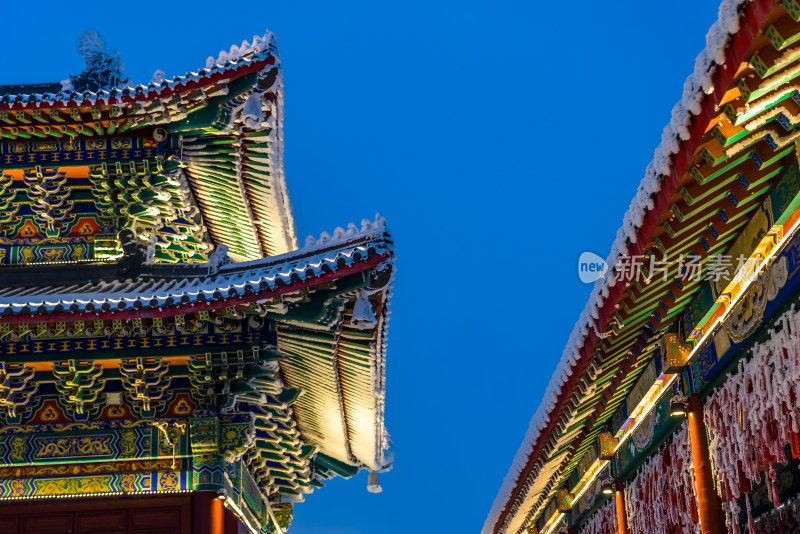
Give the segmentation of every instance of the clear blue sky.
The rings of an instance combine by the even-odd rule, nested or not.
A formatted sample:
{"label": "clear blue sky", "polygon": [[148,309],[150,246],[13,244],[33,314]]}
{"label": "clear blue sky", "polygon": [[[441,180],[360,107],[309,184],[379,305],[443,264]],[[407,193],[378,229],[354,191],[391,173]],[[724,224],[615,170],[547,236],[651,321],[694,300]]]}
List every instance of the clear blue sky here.
{"label": "clear blue sky", "polygon": [[397,450],[394,470],[382,476],[383,494],[366,493],[366,472],[348,481],[337,480],[296,507],[291,534],[478,533],[591,289],[579,281],[576,267],[579,254],[588,249],[605,257],[674,106],[717,12],[718,0],[671,0],[667,2],[409,1],[401,2],[5,2],[1,83],[57,81],[82,70],[74,44],[83,29],[96,28],[124,57],[130,78],[146,83],[158,67],[170,76],[203,67],[206,57],[269,28],[278,36],[284,65],[286,100],[286,172],[300,239],[382,212],[395,235],[399,260],[389,337],[387,423]]}

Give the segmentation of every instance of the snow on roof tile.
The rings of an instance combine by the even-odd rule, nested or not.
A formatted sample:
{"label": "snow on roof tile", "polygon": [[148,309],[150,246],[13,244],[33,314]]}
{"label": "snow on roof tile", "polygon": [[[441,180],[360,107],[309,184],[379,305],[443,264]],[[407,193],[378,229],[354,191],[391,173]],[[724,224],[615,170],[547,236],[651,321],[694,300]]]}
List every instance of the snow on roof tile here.
{"label": "snow on roof tile", "polygon": [[[742,8],[752,0],[723,0],[719,10],[719,18],[712,26],[706,37],[706,47],[696,58],[694,70],[684,83],[682,97],[672,110],[670,122],[664,128],[660,144],[657,148],[625,216],[606,261],[609,266],[615,265],[619,257],[627,253],[630,245],[637,242],[639,231],[649,210],[654,208],[654,197],[660,190],[665,176],[670,175],[673,157],[680,150],[680,142],[690,138],[690,123],[696,115],[700,114],[703,98],[713,90],[713,78],[718,66],[724,65],[726,51],[732,35],[739,31]],[[616,273],[610,268],[602,279],[597,280],[588,301],[569,338],[556,370],[530,423],[526,434],[491,508],[482,530],[482,534],[489,534],[495,531],[497,521],[505,508],[512,493],[519,482],[518,478],[525,468],[529,458],[549,420],[551,413],[555,407],[563,386],[568,380],[580,356],[583,345],[590,332],[604,326],[598,324],[599,313],[615,282]],[[499,531],[505,530],[502,524]]]}
{"label": "snow on roof tile", "polygon": [[268,31],[262,37],[255,36],[251,46],[245,40],[240,48],[234,45],[229,53],[221,51],[219,57],[211,63],[208,59],[206,68],[185,75],[157,81],[152,81],[146,85],[141,84],[109,89],[102,89],[96,92],[89,91],[77,92],[71,90],[58,92],[7,94],[0,95],[0,109],[8,109],[19,103],[24,107],[34,103],[36,107],[43,107],[90,105],[103,105],[118,104],[124,100],[131,101],[142,95],[145,100],[161,97],[163,93],[172,93],[175,89],[193,82],[197,83],[217,75],[264,62],[277,51],[273,34]]}
{"label": "snow on roof tile", "polygon": [[[0,314],[6,317],[35,313],[81,313],[97,311],[119,311],[131,308],[139,310],[196,304],[206,301],[253,294],[253,301],[257,294],[285,289],[303,282],[361,264],[367,265],[393,256],[393,245],[384,220],[379,217],[376,221],[364,227],[364,231],[290,253],[246,262],[224,265],[214,274],[211,264],[146,265],[138,278],[115,281],[90,281],[98,269],[107,269],[112,266],[89,265],[82,267],[86,281],[80,284],[19,286],[6,283],[0,290]],[[30,269],[30,267],[0,269],[0,280],[11,270]]]}

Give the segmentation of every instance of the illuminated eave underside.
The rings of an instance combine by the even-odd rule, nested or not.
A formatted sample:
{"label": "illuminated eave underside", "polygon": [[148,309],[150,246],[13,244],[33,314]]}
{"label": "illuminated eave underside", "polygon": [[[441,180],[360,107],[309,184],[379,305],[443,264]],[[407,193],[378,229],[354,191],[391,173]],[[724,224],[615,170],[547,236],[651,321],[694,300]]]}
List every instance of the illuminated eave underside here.
{"label": "illuminated eave underside", "polygon": [[[297,249],[298,243],[283,172],[283,87],[278,49],[268,33],[262,47],[192,73],[149,85],[97,91],[7,95],[0,96],[0,136],[5,140],[38,141],[132,134],[141,129],[159,127],[190,140],[201,138],[201,143],[186,143],[184,165],[193,196],[215,245],[226,244],[234,261],[243,261],[282,254]],[[240,116],[245,100],[256,92],[269,104],[259,125],[251,121],[245,126]],[[211,107],[222,109],[223,113],[208,114]],[[270,87],[260,86],[261,79],[270,79]]]}
{"label": "illuminated eave underside", "polygon": [[[715,73],[715,91],[704,99],[702,113],[693,119],[691,136],[673,162],[673,171],[654,200],[655,209],[648,213],[637,244],[632,244],[629,256],[654,252],[660,260],[663,249],[673,261],[681,254],[696,254],[704,258],[727,251],[780,173],[780,158],[792,154],[800,108],[794,98],[796,43],[789,34],[777,47],[758,31],[773,25],[791,29],[797,26],[782,7],[763,1],[749,4],[740,22],[741,28],[728,45],[726,64]],[[700,288],[700,283],[685,284],[681,289],[675,282],[677,266],[671,268],[667,283],[655,278],[648,284],[620,287],[605,301],[598,323],[614,335],[601,339],[591,332],[583,347],[581,359],[561,391],[555,410],[550,416],[505,507],[493,527],[494,532],[519,532],[541,514],[556,488],[566,481],[607,421],[623,401],[651,358],[655,334],[671,324]],[[768,65],[763,80],[745,60],[758,51],[777,62]],[[742,79],[752,88],[747,102],[737,85]],[[728,200],[728,192],[738,199],[737,206]],[[727,221],[718,216],[719,208],[725,209]],[[768,51],[781,46],[781,55],[772,54]],[[747,184],[738,181],[739,174],[747,175]],[[711,222],[718,236],[714,237],[708,229]],[[781,56],[792,59],[781,63]]]}

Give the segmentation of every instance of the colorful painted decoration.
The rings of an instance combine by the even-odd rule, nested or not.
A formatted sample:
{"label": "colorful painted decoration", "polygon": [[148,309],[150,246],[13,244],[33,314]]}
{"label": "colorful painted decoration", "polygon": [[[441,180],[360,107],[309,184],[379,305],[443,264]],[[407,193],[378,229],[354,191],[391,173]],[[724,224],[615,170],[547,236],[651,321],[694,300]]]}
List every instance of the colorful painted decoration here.
{"label": "colorful painted decoration", "polygon": [[[797,464],[800,451],[796,353],[800,330],[793,324],[800,281],[800,156],[797,131],[800,93],[793,80],[800,58],[800,3],[796,0],[722,0],[719,13],[673,113],[610,250],[604,275],[594,281],[593,291],[560,358],[560,362],[483,526],[484,534],[520,534],[529,528],[548,533],[585,526],[592,508],[559,506],[562,495],[588,491],[611,463],[624,481],[635,477],[626,490],[629,527],[632,532],[696,532],[701,520],[703,532],[722,532],[727,527],[731,533],[765,528],[792,514],[770,512],[800,496]],[[683,416],[692,421],[692,455],[676,436],[662,451],[663,441]],[[704,424],[697,424],[704,407]],[[699,469],[691,475],[695,458]],[[711,440],[706,451],[705,431]]]}
{"label": "colorful painted decoration", "polygon": [[[386,336],[394,257],[393,238],[383,217],[337,229],[299,247],[283,170],[283,89],[280,58],[271,32],[234,47],[195,72],[170,78],[160,72],[149,85],[130,85],[118,53],[109,50],[96,32],[87,32],[79,40],[85,71],[55,84],[0,86],[0,437],[0,502],[96,498],[102,507],[138,508],[131,502],[154,494],[169,501],[162,509],[192,507],[192,524],[179,527],[195,533],[226,516],[225,531],[265,534],[289,529],[294,506],[334,476],[350,477],[366,468],[372,478],[391,467],[390,441],[384,425]],[[29,524],[21,507],[14,524]],[[230,513],[212,515],[214,506]]]}

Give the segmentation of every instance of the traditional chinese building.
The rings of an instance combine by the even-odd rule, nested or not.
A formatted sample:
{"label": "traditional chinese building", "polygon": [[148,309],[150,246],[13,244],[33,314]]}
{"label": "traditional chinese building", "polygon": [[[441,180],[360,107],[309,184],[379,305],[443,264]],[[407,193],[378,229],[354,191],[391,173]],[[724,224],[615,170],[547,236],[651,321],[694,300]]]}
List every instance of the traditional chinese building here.
{"label": "traditional chinese building", "polygon": [[609,270],[597,281],[484,526],[484,534],[557,533],[606,534],[697,533],[800,533],[800,259],[800,174],[798,170],[800,107],[800,3],[796,0],[725,0],[689,79],[628,212],[608,260]]}
{"label": "traditional chinese building", "polygon": [[0,533],[224,534],[286,532],[294,505],[333,477],[370,470],[368,490],[381,491],[376,474],[390,467],[384,412],[386,335],[394,256],[393,241],[381,216],[298,243],[283,171],[283,87],[279,55],[271,33],[209,59],[201,70],[168,79],[158,70],[149,84],[134,86],[123,76],[119,54],[107,51],[97,33],[87,31],[78,43],[86,70],[55,84],[0,86]]}

